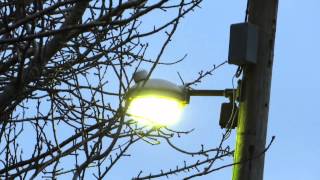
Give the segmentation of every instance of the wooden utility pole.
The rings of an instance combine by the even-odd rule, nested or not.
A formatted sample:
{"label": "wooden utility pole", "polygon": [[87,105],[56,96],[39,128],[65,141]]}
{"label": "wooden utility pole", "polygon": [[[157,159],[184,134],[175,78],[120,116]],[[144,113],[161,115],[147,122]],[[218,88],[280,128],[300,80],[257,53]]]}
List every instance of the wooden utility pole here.
{"label": "wooden utility pole", "polygon": [[242,81],[242,96],[240,101],[237,132],[236,147],[234,162],[239,164],[234,165],[233,174],[233,180],[263,180],[264,158],[264,152],[266,144],[266,140],[268,117],[270,93],[274,50],[274,46],[277,14],[278,0],[249,0],[248,12],[249,18],[249,22],[257,26],[259,30],[258,49],[257,64],[245,66]]}

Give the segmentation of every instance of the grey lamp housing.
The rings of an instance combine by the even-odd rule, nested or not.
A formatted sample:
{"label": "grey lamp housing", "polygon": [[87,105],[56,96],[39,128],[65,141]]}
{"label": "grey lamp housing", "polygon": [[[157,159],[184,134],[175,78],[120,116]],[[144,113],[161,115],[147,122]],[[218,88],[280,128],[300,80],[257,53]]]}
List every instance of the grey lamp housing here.
{"label": "grey lamp housing", "polygon": [[160,96],[169,97],[179,100],[183,103],[187,104],[189,101],[188,92],[186,87],[184,86],[179,86],[169,81],[161,79],[150,79],[146,80],[147,76],[147,72],[145,71],[139,71],[134,74],[134,79],[136,83],[136,84],[129,89],[126,95],[126,97],[130,102],[130,98],[142,95],[149,95],[156,94]]}

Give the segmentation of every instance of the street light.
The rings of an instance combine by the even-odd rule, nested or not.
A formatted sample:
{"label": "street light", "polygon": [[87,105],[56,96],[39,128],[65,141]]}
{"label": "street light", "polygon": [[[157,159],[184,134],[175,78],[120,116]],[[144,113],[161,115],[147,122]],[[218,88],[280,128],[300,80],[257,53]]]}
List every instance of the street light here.
{"label": "street light", "polygon": [[[222,103],[219,123],[222,128],[235,128],[238,123],[238,113],[236,101],[241,105],[241,112],[239,118],[239,125],[237,129],[237,136],[235,154],[234,160],[235,164],[233,172],[233,179],[237,180],[250,178],[255,179],[263,179],[263,171],[265,147],[267,121],[268,117],[271,71],[273,57],[275,24],[276,20],[277,2],[266,1],[260,8],[257,1],[252,5],[259,8],[251,8],[251,13],[259,14],[259,10],[266,5],[271,8],[271,11],[263,11],[262,16],[253,16],[252,20],[256,20],[259,26],[246,22],[231,25],[230,32],[230,38],[228,60],[228,64],[233,64],[238,66],[237,76],[244,69],[242,80],[239,80],[238,89],[212,90],[195,90],[182,86],[178,86],[165,80],[153,79],[147,79],[147,73],[143,71],[136,73],[134,79],[137,84],[128,90],[127,101],[129,107],[129,111],[136,121],[140,119],[133,116],[139,116],[146,122],[151,121],[153,128],[157,124],[165,125],[179,117],[175,115],[171,117],[171,115],[176,113],[180,114],[181,110],[184,105],[189,103],[190,96],[225,96],[231,101],[227,103]],[[159,108],[160,104],[166,104],[161,101],[156,101],[152,98],[160,98],[166,98],[170,102],[176,103],[176,109],[168,105],[164,105],[165,108]],[[144,110],[154,115],[145,117]],[[138,99],[147,95],[148,98]],[[271,54],[271,56],[265,56],[265,54]],[[135,103],[137,98],[139,103]],[[158,109],[155,112],[154,108]]]}
{"label": "street light", "polygon": [[222,104],[219,125],[224,128],[227,127],[234,128],[237,123],[232,123],[228,125],[230,118],[235,116],[237,106],[234,103],[234,99],[236,91],[234,89],[216,90],[197,90],[191,89],[185,86],[179,86],[166,80],[160,79],[147,79],[147,71],[139,71],[134,74],[135,85],[129,89],[126,95],[126,101],[128,104],[127,114],[140,124],[155,127],[160,127],[174,125],[179,121],[184,108],[189,102],[191,96],[223,96],[229,98],[231,102]]}
{"label": "street light", "polygon": [[185,90],[187,89],[182,86],[178,86],[168,81],[161,79],[152,79],[146,80],[147,76],[147,71],[137,71],[133,77],[136,83],[135,85],[128,90],[127,97],[127,103],[129,103],[127,113],[136,121],[141,124],[156,127],[168,126],[176,124],[179,120],[182,113],[184,107],[188,102],[187,96]]}

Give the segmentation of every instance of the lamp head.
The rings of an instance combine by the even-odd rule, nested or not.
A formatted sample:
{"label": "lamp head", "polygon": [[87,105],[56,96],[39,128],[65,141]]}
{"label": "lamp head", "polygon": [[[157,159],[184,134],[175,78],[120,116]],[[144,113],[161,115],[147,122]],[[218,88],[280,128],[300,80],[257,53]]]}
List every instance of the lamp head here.
{"label": "lamp head", "polygon": [[176,124],[180,118],[184,106],[188,103],[188,99],[187,95],[186,88],[182,86],[178,86],[168,81],[161,79],[150,79],[146,80],[141,76],[146,76],[146,73],[138,72],[134,77],[136,84],[128,90],[126,97],[126,103],[129,103],[127,113],[136,121],[141,124],[150,126],[154,127],[158,127]]}

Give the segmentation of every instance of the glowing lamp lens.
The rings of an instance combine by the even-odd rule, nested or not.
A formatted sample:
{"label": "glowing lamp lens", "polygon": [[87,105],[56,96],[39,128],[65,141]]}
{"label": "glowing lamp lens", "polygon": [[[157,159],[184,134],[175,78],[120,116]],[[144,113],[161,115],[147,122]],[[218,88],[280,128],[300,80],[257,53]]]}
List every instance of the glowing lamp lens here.
{"label": "glowing lamp lens", "polygon": [[179,120],[183,110],[184,104],[176,99],[158,96],[138,96],[131,100],[128,108],[128,112],[132,118],[140,124],[150,126],[156,127],[163,126],[168,126],[176,124]]}

